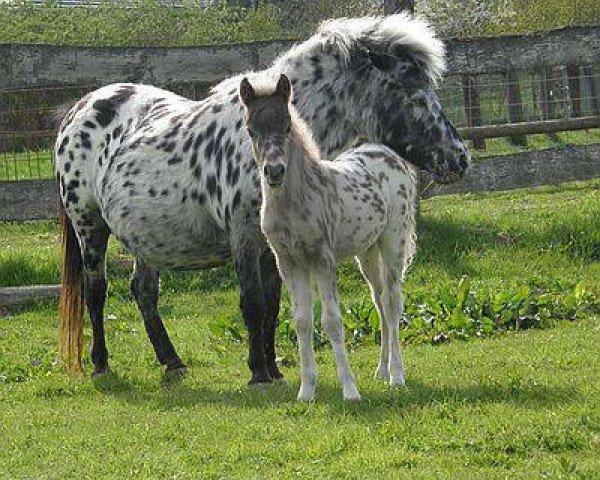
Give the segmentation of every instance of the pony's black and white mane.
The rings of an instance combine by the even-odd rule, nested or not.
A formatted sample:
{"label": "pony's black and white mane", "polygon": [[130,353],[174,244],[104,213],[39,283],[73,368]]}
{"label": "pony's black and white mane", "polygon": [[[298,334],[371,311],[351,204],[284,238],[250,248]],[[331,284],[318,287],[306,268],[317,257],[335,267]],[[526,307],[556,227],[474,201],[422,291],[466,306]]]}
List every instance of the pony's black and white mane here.
{"label": "pony's black and white mane", "polygon": [[358,50],[368,49],[380,54],[389,54],[395,56],[405,56],[417,62],[422,66],[430,80],[434,83],[438,82],[445,70],[444,46],[426,22],[418,18],[414,18],[406,14],[402,14],[394,16],[332,19],[322,23],[316,33],[309,41],[299,45],[285,54],[280,61],[284,61],[287,57],[299,55],[310,55],[310,51],[322,49],[326,50],[335,48],[346,63],[350,62],[354,53]]}
{"label": "pony's black and white mane", "polygon": [[[434,86],[439,82],[446,69],[444,44],[436,35],[428,23],[421,19],[404,14],[392,16],[374,16],[358,18],[342,18],[327,20],[321,23],[316,33],[305,41],[296,45],[276,59],[271,68],[259,74],[268,75],[271,82],[276,81],[280,72],[284,71],[287,64],[296,62],[298,58],[309,58],[313,55],[330,54],[338,57],[346,68],[357,54],[377,53],[404,57],[417,63],[423,70]],[[248,76],[248,72],[225,80],[213,88],[214,93],[225,92],[237,85],[243,76]]]}

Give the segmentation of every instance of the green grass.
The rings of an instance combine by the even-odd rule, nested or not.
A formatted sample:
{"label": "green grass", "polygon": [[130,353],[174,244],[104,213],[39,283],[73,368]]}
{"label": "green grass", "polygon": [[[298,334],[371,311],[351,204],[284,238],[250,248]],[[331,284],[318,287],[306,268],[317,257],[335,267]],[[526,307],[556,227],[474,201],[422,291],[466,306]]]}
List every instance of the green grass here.
{"label": "green grass", "polygon": [[[526,191],[448,196],[422,202],[417,257],[405,284],[406,301],[441,298],[465,276],[479,291],[511,291],[530,284],[555,296],[583,284],[596,304],[572,321],[549,321],[542,330],[511,331],[488,338],[438,345],[408,343],[404,350],[407,373],[407,388],[394,392],[372,379],[378,348],[369,337],[356,344],[350,341],[351,359],[364,400],[358,404],[343,404],[329,347],[318,349],[319,379],[317,403],[300,405],[294,400],[299,380],[297,351],[283,335],[278,348],[289,384],[260,389],[246,389],[245,345],[234,336],[224,335],[215,325],[240,323],[236,283],[231,267],[196,273],[163,275],[161,311],[175,345],[192,370],[182,382],[165,383],[128,290],[129,260],[115,243],[110,245],[110,292],[105,311],[108,344],[114,373],[104,378],[75,380],[66,376],[56,361],[56,305],[42,303],[0,319],[0,478],[21,479],[105,478],[184,479],[320,478],[527,479],[537,478],[600,479],[600,359],[597,348],[600,326],[596,315],[600,273],[600,179]],[[57,282],[58,230],[53,222],[3,224],[0,230],[0,285]],[[350,306],[369,297],[355,266],[348,262],[341,267],[340,285],[343,303]],[[283,318],[289,315],[289,300],[285,297]]]}
{"label": "green grass", "polygon": [[527,135],[527,145],[523,147],[514,145],[505,138],[486,139],[486,150],[475,150],[472,145],[472,142],[468,142],[473,158],[477,160],[499,155],[510,155],[530,151],[561,147],[567,145],[587,145],[600,143],[600,129],[590,129],[579,131],[563,132],[557,133],[555,139],[550,138],[547,134],[543,134]]}
{"label": "green grass", "polygon": [[53,349],[56,327],[54,308],[42,308],[0,321],[2,368],[34,372],[23,381],[0,384],[0,435],[4,442],[0,454],[0,477],[14,479],[112,478],[177,479],[326,478],[338,479],[391,478],[454,479],[458,478],[511,479],[554,478],[599,479],[600,417],[600,358],[597,354],[597,339],[600,329],[597,319],[562,323],[554,329],[513,333],[492,339],[453,343],[436,347],[425,345],[405,347],[407,387],[393,392],[370,378],[377,359],[377,346],[365,345],[350,353],[364,399],[359,405],[342,403],[329,350],[318,351],[319,379],[317,403],[307,405],[294,402],[299,379],[296,353],[290,346],[280,350],[289,360],[284,371],[290,383],[263,389],[246,389],[245,347],[213,341],[206,325],[211,318],[235,307],[216,293],[204,297],[203,308],[185,308],[186,296],[170,296],[165,304],[174,309],[166,324],[192,371],[183,382],[164,385],[141,324],[112,301],[108,311],[119,312],[117,320],[109,321],[107,334],[115,373],[98,380],[69,378],[47,363]]}

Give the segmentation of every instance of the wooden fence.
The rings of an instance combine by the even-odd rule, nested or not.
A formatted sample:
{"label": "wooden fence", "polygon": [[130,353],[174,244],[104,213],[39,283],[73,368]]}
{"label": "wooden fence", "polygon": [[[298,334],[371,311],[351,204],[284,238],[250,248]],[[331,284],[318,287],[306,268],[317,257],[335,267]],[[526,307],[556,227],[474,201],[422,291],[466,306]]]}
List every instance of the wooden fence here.
{"label": "wooden fence", "polygon": [[[463,136],[472,140],[476,148],[485,146],[485,138],[508,136],[516,143],[523,143],[527,134],[600,127],[598,72],[600,64],[600,26],[570,28],[527,35],[447,40],[448,74],[440,91],[440,99]],[[70,92],[79,97],[85,91],[103,84],[120,81],[142,82],[164,86],[192,96],[201,96],[206,93],[206,87],[240,71],[265,68],[280,53],[290,48],[291,41],[274,41],[222,46],[178,48],[104,48],[39,45],[0,45],[0,148],[10,135],[21,135],[29,142],[27,154],[51,144],[54,132],[33,115],[46,117],[50,109],[49,98],[62,102]],[[476,165],[465,182],[451,188],[459,190],[470,184],[472,188],[512,188],[543,183],[551,183],[600,175],[597,150],[589,146],[572,149],[556,149],[542,154],[525,154],[486,161],[486,168]],[[40,192],[41,188],[50,188],[51,182],[2,186],[0,193],[0,219],[38,218],[54,214],[53,191]],[[531,182],[499,182],[490,166],[511,164],[515,179],[530,178]],[[2,161],[8,162],[14,153],[0,152],[0,178],[2,178]],[[556,163],[556,168],[541,170],[540,155],[548,157],[547,166]],[[53,206],[39,209],[26,197],[44,200],[40,204]],[[14,115],[17,110],[25,115],[18,122]],[[559,166],[571,163],[573,167],[565,170]],[[42,173],[28,178],[49,177]],[[46,174],[52,168],[48,157]],[[47,102],[37,108],[39,100]],[[506,167],[498,167],[498,171],[506,171]],[[44,170],[37,163],[37,172]]]}

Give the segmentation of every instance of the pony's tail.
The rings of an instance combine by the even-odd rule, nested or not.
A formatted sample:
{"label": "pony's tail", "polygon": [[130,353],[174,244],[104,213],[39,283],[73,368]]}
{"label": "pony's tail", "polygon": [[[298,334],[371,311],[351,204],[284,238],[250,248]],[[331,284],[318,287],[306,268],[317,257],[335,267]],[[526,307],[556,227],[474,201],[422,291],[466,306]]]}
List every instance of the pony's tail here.
{"label": "pony's tail", "polygon": [[70,373],[79,375],[83,373],[82,362],[83,338],[83,315],[84,311],[82,258],[78,240],[71,222],[67,215],[62,202],[60,202],[60,217],[62,252],[62,263],[59,314],[60,319],[59,334],[59,355]]}

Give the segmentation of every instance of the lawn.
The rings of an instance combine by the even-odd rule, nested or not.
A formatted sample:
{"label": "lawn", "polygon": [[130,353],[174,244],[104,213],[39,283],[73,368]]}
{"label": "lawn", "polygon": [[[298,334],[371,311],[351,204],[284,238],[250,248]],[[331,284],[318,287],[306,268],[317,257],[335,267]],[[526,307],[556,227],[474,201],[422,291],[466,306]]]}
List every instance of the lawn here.
{"label": "lawn", "polygon": [[[231,267],[198,273],[163,275],[161,310],[175,346],[192,370],[183,381],[165,383],[127,288],[130,260],[114,242],[110,248],[107,335],[113,374],[97,380],[68,378],[56,363],[56,306],[43,303],[0,319],[0,478],[228,478],[437,478],[525,479],[538,478],[600,479],[600,358],[598,352],[600,282],[600,179],[523,191],[436,197],[422,203],[417,256],[404,285],[411,325],[402,330],[408,386],[392,391],[371,378],[378,358],[373,333],[359,325],[349,337],[350,358],[364,400],[356,405],[343,403],[329,347],[318,348],[319,382],[315,404],[295,403],[299,379],[293,336],[280,332],[279,349],[288,383],[263,389],[248,389],[242,326],[237,307],[237,286]],[[57,229],[53,222],[3,224],[0,230],[0,286],[57,282]],[[474,309],[486,294],[493,303],[509,297],[497,315],[531,315],[531,323],[503,323],[494,316],[495,331],[477,330],[458,323],[456,305],[466,283],[474,294],[461,306],[464,322],[476,323]],[[340,285],[347,325],[367,308],[368,292],[353,263],[341,267]],[[289,300],[284,298],[282,323],[289,321]],[[514,308],[515,294],[526,290],[525,300]],[[451,340],[443,343],[431,341],[440,332]],[[544,306],[533,313],[528,310],[532,304]]]}

